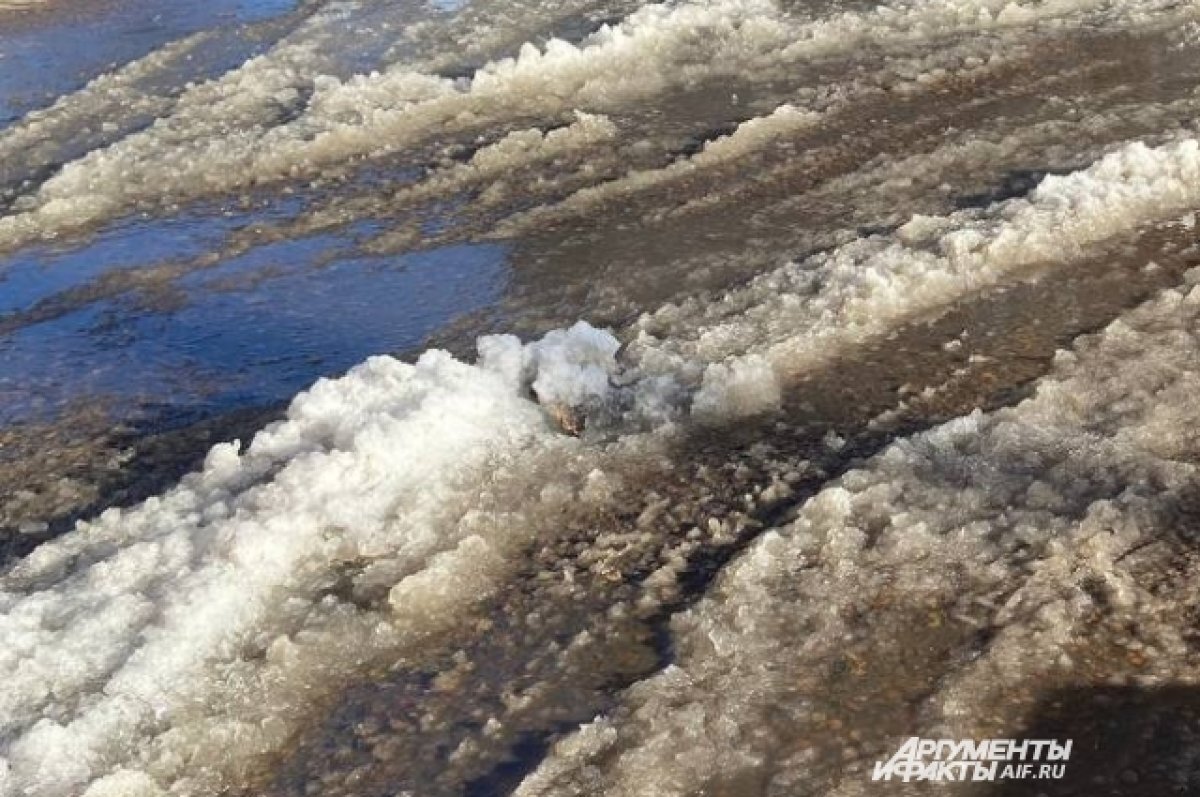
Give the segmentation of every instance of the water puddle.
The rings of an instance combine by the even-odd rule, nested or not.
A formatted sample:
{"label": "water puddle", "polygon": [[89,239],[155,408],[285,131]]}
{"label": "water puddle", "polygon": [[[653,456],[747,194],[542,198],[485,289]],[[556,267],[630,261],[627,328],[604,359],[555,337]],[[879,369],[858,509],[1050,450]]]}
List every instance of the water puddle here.
{"label": "water puddle", "polygon": [[[144,0],[116,0],[47,11],[47,16],[27,21],[0,19],[0,125],[8,124],[30,110],[51,104],[58,96],[79,87],[96,76],[141,57],[167,43],[212,27],[221,31],[202,59],[211,62],[207,75],[244,61],[253,45],[242,26],[285,14],[296,6],[295,0],[216,0],[200,3],[178,0],[151,3]],[[217,53],[226,53],[224,58],[212,58]]]}
{"label": "water puddle", "polygon": [[344,235],[315,236],[266,245],[205,268],[173,267],[172,263],[206,251],[231,224],[228,220],[174,220],[109,233],[92,245],[50,258],[44,253],[23,255],[0,285],[0,310],[14,312],[42,307],[44,318],[17,325],[0,339],[0,423],[45,416],[84,396],[107,396],[121,415],[147,405],[188,417],[284,400],[322,376],[337,374],[373,354],[409,350],[458,314],[475,311],[495,301],[505,285],[507,249],[497,244],[458,245],[398,256],[364,257],[352,255]]}

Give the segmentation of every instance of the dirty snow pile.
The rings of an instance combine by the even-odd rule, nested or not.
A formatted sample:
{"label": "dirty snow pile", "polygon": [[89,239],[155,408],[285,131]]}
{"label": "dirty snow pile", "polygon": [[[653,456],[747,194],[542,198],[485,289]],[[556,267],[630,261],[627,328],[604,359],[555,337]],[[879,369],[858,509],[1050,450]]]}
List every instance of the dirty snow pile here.
{"label": "dirty snow pile", "polygon": [[859,238],[843,246],[758,277],[747,286],[711,299],[693,299],[667,306],[638,320],[628,354],[647,374],[668,373],[685,382],[701,384],[695,407],[702,414],[753,414],[778,403],[778,382],[830,363],[865,340],[950,303],[1048,265],[1057,267],[1084,256],[1089,246],[1152,223],[1167,221],[1200,203],[1200,141],[1186,138],[1156,148],[1137,142],[1126,144],[1084,170],[1045,178],[1029,196],[1000,203],[982,211],[963,211],[943,217],[915,217],[893,234]]}
{"label": "dirty snow pile", "polygon": [[[673,620],[674,664],[626,691],[620,707],[560,742],[518,791],[518,795],[690,795],[702,793],[804,794],[817,776],[828,776],[839,794],[870,794],[869,755],[858,759],[853,740],[890,728],[895,737],[988,738],[997,709],[1020,704],[1028,690],[1051,685],[1092,653],[1110,669],[1125,656],[1104,648],[1097,622],[1136,627],[1140,683],[1178,682],[1189,658],[1186,611],[1197,564],[1177,557],[1171,567],[1185,567],[1178,590],[1152,590],[1131,571],[1133,555],[1152,544],[1165,545],[1186,529],[1200,477],[1200,272],[1192,270],[1187,287],[1167,291],[1059,356],[1033,397],[1010,409],[970,415],[896,443],[806,501],[793,522],[770,530],[726,570],[698,606]],[[830,742],[851,752],[845,760],[818,754]]]}
{"label": "dirty snow pile", "polygon": [[[234,774],[245,759],[281,746],[322,686],[344,679],[382,652],[413,648],[487,595],[532,524],[516,515],[492,518],[483,508],[505,480],[520,482],[518,493],[547,489],[554,481],[536,468],[537,457],[568,456],[576,441],[561,435],[527,393],[529,383],[542,396],[569,405],[600,399],[614,365],[615,339],[582,323],[525,346],[509,335],[481,339],[479,364],[467,365],[436,349],[412,364],[375,356],[338,380],[323,380],[294,400],[285,419],[261,431],[244,451],[238,442],[213,447],[202,469],[168,492],[127,511],[113,510],[35,551],[0,578],[0,794],[42,797],[159,795],[164,784],[203,794],[207,777]],[[513,511],[537,512],[537,500],[527,500]],[[353,582],[339,589],[338,575],[347,573]]]}
{"label": "dirty snow pile", "polygon": [[[782,76],[798,64],[852,53],[866,47],[902,49],[952,34],[1019,32],[1105,14],[1108,4],[1097,0],[936,2],[887,4],[870,11],[845,11],[823,19],[792,16],[771,0],[718,0],[711,2],[648,4],[574,42],[552,36],[541,46],[526,41],[514,54],[489,60],[461,81],[419,68],[439,66],[405,61],[341,79],[329,73],[337,59],[325,51],[333,42],[354,48],[353,35],[334,31],[350,9],[340,2],[320,9],[298,29],[268,50],[219,78],[186,86],[175,101],[151,106],[163,113],[150,126],[77,156],[13,205],[14,211],[0,217],[0,247],[9,248],[79,230],[135,210],[243,190],[269,183],[314,176],[364,157],[377,158],[453,135],[474,135],[532,118],[549,122],[572,112],[614,112],[730,75]],[[45,141],[28,133],[74,112],[73,103],[95,104],[108,90],[128,88],[101,81],[0,136],[0,154]],[[1145,17],[1162,10],[1160,2],[1143,2],[1128,13]]]}

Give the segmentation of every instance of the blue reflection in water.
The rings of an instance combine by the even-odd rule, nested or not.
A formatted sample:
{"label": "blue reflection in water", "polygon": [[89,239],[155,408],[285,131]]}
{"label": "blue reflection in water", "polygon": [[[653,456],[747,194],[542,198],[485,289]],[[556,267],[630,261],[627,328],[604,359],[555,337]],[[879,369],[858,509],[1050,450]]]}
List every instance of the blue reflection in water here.
{"label": "blue reflection in water", "polygon": [[[284,14],[296,6],[295,0],[119,0],[94,7],[80,6],[58,11],[46,21],[0,28],[0,127],[32,108],[49,105],[55,97],[80,86],[96,76],[149,53],[168,42],[205,29],[249,23]],[[244,59],[248,53],[238,50],[223,66],[229,68]]]}
{"label": "blue reflection in water", "polygon": [[139,309],[122,300],[105,300],[85,305],[53,320],[28,326],[0,339],[0,422],[52,413],[67,402],[96,394],[116,398],[118,412],[149,404],[181,418],[286,399],[324,375],[335,375],[371,355],[413,348],[452,317],[494,303],[504,285],[506,250],[499,245],[459,245],[393,257],[341,258],[335,254],[344,237],[320,236],[265,246],[212,269],[194,273],[179,282],[187,302],[176,310]]}
{"label": "blue reflection in water", "polygon": [[[215,249],[227,233],[247,220],[243,217],[213,217],[191,213],[172,219],[157,219],[150,223],[128,219],[119,221],[100,232],[87,244],[33,246],[9,256],[0,255],[0,318],[12,312],[33,307],[38,303],[74,288],[80,288],[109,272],[171,261],[184,261]],[[272,215],[278,216],[296,206],[280,204],[282,210]]]}

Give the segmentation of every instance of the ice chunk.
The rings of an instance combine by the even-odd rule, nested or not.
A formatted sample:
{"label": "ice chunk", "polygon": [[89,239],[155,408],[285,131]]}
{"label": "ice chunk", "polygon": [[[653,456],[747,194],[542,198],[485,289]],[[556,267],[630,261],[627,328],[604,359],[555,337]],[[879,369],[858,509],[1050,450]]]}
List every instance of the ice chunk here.
{"label": "ice chunk", "polygon": [[621,345],[610,332],[599,330],[582,321],[565,330],[554,330],[527,349],[528,366],[533,372],[532,389],[541,402],[578,407],[590,401],[602,399],[610,392],[609,377],[616,369],[616,354]]}

